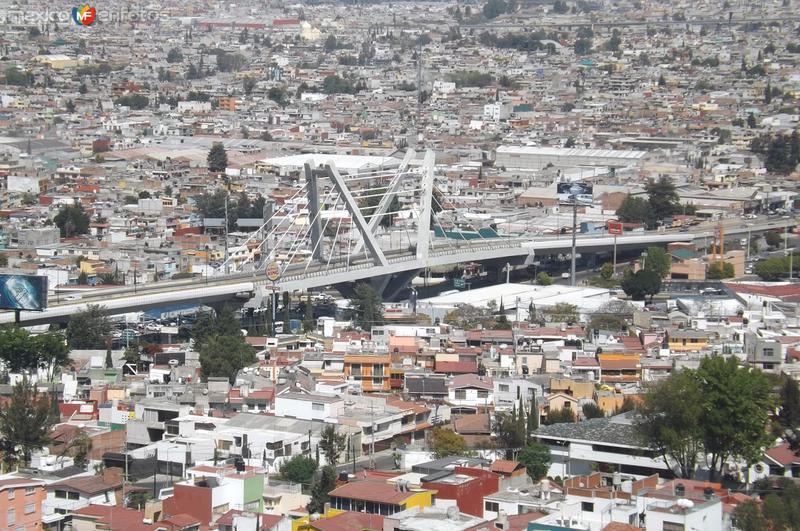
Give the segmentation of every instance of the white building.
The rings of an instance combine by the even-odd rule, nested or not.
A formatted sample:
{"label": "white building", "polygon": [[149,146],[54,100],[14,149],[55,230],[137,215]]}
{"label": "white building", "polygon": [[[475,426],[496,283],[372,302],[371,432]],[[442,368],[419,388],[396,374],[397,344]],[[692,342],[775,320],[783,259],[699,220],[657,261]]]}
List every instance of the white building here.
{"label": "white building", "polygon": [[279,417],[291,417],[304,420],[314,420],[323,421],[336,418],[342,414],[344,410],[344,399],[340,396],[336,396],[321,394],[285,393],[275,398],[275,415]]}

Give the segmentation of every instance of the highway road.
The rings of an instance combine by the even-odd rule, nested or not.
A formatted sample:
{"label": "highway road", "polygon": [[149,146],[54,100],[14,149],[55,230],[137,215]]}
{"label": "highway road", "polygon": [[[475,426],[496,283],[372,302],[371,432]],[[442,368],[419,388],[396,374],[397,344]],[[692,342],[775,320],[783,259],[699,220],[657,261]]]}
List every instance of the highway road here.
{"label": "highway road", "polygon": [[[356,281],[377,276],[384,276],[461,262],[521,259],[532,258],[536,255],[566,253],[571,249],[571,235],[501,238],[479,242],[448,241],[449,246],[438,239],[436,249],[430,250],[426,259],[420,260],[411,251],[401,250],[386,251],[388,266],[376,266],[369,256],[362,254],[346,259],[333,260],[330,264],[293,264],[286,269],[274,288],[281,291],[297,291]],[[21,321],[27,325],[40,324],[67,320],[71,314],[84,310],[88,304],[102,304],[110,313],[119,314],[154,307],[190,302],[206,303],[225,300],[237,296],[248,298],[258,290],[267,291],[273,287],[261,271],[252,271],[204,278],[157,282],[130,286],[98,289],[84,294],[77,300],[52,303],[44,312],[22,312]],[[707,223],[693,227],[689,233],[675,229],[637,233],[627,233],[617,238],[618,250],[639,248],[676,241],[698,241],[713,238],[716,224]],[[783,218],[761,219],[751,221],[733,219],[723,221],[726,237],[731,237],[794,226],[796,220]],[[593,252],[610,249],[614,243],[614,237],[603,234],[582,234],[577,237],[578,252]],[[14,322],[14,312],[1,312],[0,323]]]}

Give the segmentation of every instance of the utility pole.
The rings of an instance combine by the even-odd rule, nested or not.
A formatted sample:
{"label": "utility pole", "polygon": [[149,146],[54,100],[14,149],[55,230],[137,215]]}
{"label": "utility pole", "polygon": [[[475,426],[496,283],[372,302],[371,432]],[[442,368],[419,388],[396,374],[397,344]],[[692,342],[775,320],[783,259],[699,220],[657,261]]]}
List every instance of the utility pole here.
{"label": "utility pole", "polygon": [[370,414],[371,430],[370,449],[369,466],[370,470],[375,468],[374,457],[374,446],[375,434],[374,411],[374,403],[370,400]]}
{"label": "utility pole", "polygon": [[225,256],[224,260],[225,266],[225,273],[227,276],[228,270],[228,260],[229,256],[228,241],[228,206],[229,190],[229,186],[226,186],[226,192],[224,206],[225,217],[224,224],[224,250]]}
{"label": "utility pole", "polygon": [[573,213],[572,233],[571,252],[571,265],[570,286],[575,286],[576,278],[575,280],[576,272],[576,243],[577,221],[577,203],[578,199],[577,194],[571,193]]}
{"label": "utility pole", "polygon": [[[788,255],[788,221],[784,228],[784,256]],[[793,254],[789,254],[790,259],[789,266],[789,275],[788,277],[790,281],[792,280]]]}
{"label": "utility pole", "polygon": [[417,134],[419,132],[421,116],[422,94],[422,44],[419,42],[417,49],[417,67],[416,71],[417,93],[416,126]]}

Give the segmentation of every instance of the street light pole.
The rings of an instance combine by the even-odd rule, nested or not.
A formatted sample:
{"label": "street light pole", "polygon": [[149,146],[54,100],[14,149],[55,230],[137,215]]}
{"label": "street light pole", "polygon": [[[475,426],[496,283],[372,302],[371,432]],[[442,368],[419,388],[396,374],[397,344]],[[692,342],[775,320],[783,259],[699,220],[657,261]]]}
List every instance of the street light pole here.
{"label": "street light pole", "polygon": [[576,280],[575,278],[576,274],[576,242],[577,220],[577,204],[578,200],[577,187],[573,187],[571,190],[571,196],[573,212],[572,234],[571,251],[571,263],[570,286],[575,286]]}

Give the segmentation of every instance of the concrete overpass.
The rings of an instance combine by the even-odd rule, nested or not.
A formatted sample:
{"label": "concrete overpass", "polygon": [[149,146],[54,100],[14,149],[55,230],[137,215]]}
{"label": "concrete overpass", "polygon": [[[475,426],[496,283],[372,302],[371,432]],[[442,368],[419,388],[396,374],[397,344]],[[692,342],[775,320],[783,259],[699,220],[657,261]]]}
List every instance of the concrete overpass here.
{"label": "concrete overpass", "polygon": [[[533,261],[534,257],[555,254],[569,254],[571,250],[571,235],[534,238],[494,239],[480,242],[452,241],[449,248],[435,247],[422,257],[414,250],[390,251],[384,253],[386,264],[376,264],[374,258],[367,252],[328,262],[290,264],[286,267],[278,281],[270,282],[261,270],[202,278],[168,281],[116,288],[99,288],[95,291],[83,294],[80,300],[53,303],[43,312],[21,312],[21,323],[26,326],[68,321],[70,316],[92,304],[103,305],[112,315],[187,303],[214,303],[235,299],[245,300],[255,296],[260,298],[273,291],[294,291],[351,285],[357,281],[380,279],[385,289],[393,280],[403,285],[426,268],[469,262],[526,264]],[[631,233],[617,237],[618,251],[635,250],[675,242],[703,242],[714,238],[714,231],[705,230],[695,233],[678,231]],[[795,226],[795,220],[773,219],[749,226],[736,220],[725,228],[727,238]],[[614,244],[614,236],[602,235],[578,235],[576,243],[577,251],[583,253],[609,252]],[[0,324],[14,323],[14,312],[2,312],[0,316]]]}

